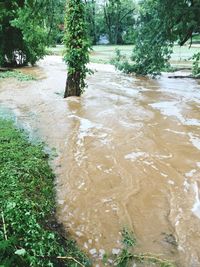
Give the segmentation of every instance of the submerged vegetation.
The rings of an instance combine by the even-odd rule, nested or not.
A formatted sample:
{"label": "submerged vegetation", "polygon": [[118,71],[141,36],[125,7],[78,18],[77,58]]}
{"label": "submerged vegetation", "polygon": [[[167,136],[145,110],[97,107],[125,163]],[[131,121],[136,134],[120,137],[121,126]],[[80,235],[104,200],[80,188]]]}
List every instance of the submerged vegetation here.
{"label": "submerged vegetation", "polygon": [[134,263],[138,263],[143,264],[139,266],[146,266],[150,264],[154,264],[154,266],[165,267],[175,267],[175,266],[171,261],[163,259],[155,255],[148,253],[142,253],[138,254],[134,253],[134,249],[137,244],[136,238],[134,236],[132,232],[125,228],[124,228],[122,232],[122,238],[123,236],[122,242],[124,247],[123,248],[121,252],[118,256],[115,261],[116,266],[120,267],[124,267],[135,266]]}
{"label": "submerged vegetation", "polygon": [[43,266],[90,266],[90,263],[86,256],[78,249],[72,240],[66,239],[55,219],[55,205],[54,176],[51,169],[48,164],[48,155],[44,153],[42,145],[33,145],[28,142],[26,135],[21,131],[15,129],[12,122],[0,119],[0,189],[1,187],[0,196],[0,266],[8,267]]}
{"label": "submerged vegetation", "polygon": [[8,71],[0,72],[0,79],[11,78],[15,78],[20,81],[28,81],[35,80],[37,79],[33,76],[28,74],[25,74],[19,71],[17,71],[11,70],[13,71]]}

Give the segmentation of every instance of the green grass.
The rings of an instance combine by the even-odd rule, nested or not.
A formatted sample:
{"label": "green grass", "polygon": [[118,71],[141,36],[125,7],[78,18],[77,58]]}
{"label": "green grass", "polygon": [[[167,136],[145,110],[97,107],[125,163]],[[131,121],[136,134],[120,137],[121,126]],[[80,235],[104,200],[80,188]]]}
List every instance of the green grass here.
{"label": "green grass", "polygon": [[192,61],[191,56],[192,58],[193,54],[200,52],[200,46],[196,45],[189,48],[189,46],[185,46],[179,47],[181,46],[176,46],[174,47],[172,56],[170,61],[171,61],[172,64],[179,65],[192,65]]}
{"label": "green grass", "polygon": [[[121,51],[121,54],[126,56],[129,58],[131,57],[133,48],[134,47],[133,45],[119,46],[106,45],[104,46],[94,46],[90,58],[91,62],[96,63],[98,63],[109,64],[111,60],[115,55],[115,50],[118,49]],[[180,47],[178,46],[174,46],[173,55],[172,53],[171,62],[174,66],[191,66],[192,64],[192,60],[190,59],[194,53],[196,53],[200,51],[200,46],[193,46],[190,48],[187,46]],[[185,61],[188,60],[190,61]]]}
{"label": "green grass", "polygon": [[36,80],[36,78],[34,76],[22,73],[22,72],[14,70],[10,71],[0,71],[0,79],[11,78],[15,78],[20,81],[25,81]]}
{"label": "green grass", "polygon": [[[54,175],[48,163],[48,155],[43,152],[43,146],[39,144],[35,145],[30,144],[25,133],[15,128],[12,122],[0,119],[0,214],[0,267],[9,267],[42,266],[46,267],[51,266],[69,266],[74,267],[83,265],[90,266],[90,263],[86,256],[78,249],[74,241],[65,238],[60,226],[56,223],[55,216],[55,204]],[[60,260],[60,256],[66,257]]]}
{"label": "green grass", "polygon": [[62,56],[64,52],[64,45],[58,45],[54,47],[47,47],[46,50],[48,55],[51,55]]}
{"label": "green grass", "polygon": [[197,35],[193,36],[193,43],[197,43],[200,44],[200,35]]}
{"label": "green grass", "polygon": [[[115,53],[116,49],[122,50],[121,51],[121,53],[129,58],[131,57],[133,48],[135,46],[131,45],[97,45],[92,47],[93,50],[91,51],[90,56],[90,62],[94,63],[109,64],[110,64],[111,60],[115,57]],[[176,45],[175,44],[171,60],[172,65],[175,67],[190,67],[192,66],[192,62],[191,58],[193,54],[199,52],[200,50],[200,45],[195,45],[190,48],[188,47],[190,46],[185,46],[181,47]],[[59,45],[59,46],[48,48],[48,53],[52,55],[58,55],[62,56],[64,50],[64,46],[63,45]]]}
{"label": "green grass", "polygon": [[110,64],[111,61],[114,56],[115,58],[115,53],[116,49],[120,49],[123,55],[124,55],[130,58],[132,54],[133,46],[134,45],[125,45],[121,46],[117,45],[99,45],[97,46],[93,46],[93,51],[91,51],[90,57],[90,61],[93,63]]}

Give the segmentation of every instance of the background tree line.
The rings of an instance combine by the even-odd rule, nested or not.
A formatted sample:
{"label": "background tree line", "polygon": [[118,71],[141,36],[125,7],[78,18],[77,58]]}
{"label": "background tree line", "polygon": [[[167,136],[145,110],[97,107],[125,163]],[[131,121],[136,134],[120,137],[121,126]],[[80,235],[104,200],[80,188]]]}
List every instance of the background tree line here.
{"label": "background tree line", "polygon": [[92,44],[97,44],[100,40],[101,36],[107,36],[109,44],[133,44],[134,40],[134,35],[135,31],[134,24],[135,26],[136,9],[136,5],[134,0],[106,0],[102,1],[94,0],[85,0],[86,8],[86,16],[88,24],[88,29]]}
{"label": "background tree line", "polygon": [[[45,55],[45,46],[52,45],[63,42],[64,32],[64,28],[65,8],[67,0],[0,0],[0,65],[12,66],[25,65],[29,63],[33,64]],[[111,44],[128,44],[134,42],[135,6],[133,0],[108,0],[104,1],[94,0],[82,0],[85,6],[87,29],[91,44],[97,44],[102,36],[107,36],[108,42]]]}
{"label": "background tree line", "polygon": [[[192,43],[193,37],[200,34],[200,0],[142,0],[138,1],[132,0],[80,0],[83,7],[81,16],[84,17],[86,31],[91,45],[97,44],[103,40],[111,44],[134,44],[135,46],[131,58],[125,59],[119,53],[114,63],[118,68],[127,72],[133,72],[144,75],[149,74],[155,75],[169,67],[169,60],[175,44],[183,45],[187,42]],[[29,63],[33,64],[45,55],[45,47],[63,42],[63,36],[69,29],[64,30],[64,22],[66,15],[66,4],[70,0],[0,0],[0,65],[5,66],[10,66],[25,65]],[[193,55],[194,63],[193,74],[198,75],[200,71],[199,63],[200,57],[200,53]],[[74,6],[77,2],[74,0]]]}

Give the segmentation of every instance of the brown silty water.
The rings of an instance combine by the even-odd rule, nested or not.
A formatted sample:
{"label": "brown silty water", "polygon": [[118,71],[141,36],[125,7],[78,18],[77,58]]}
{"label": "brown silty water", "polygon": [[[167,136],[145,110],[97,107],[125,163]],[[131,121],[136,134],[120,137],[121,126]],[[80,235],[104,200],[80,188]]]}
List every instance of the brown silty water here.
{"label": "brown silty water", "polygon": [[87,78],[88,87],[81,98],[72,97],[67,99],[62,99],[66,76],[65,66],[60,57],[50,56],[39,63],[38,67],[21,69],[26,73],[30,73],[38,77],[38,81],[20,82],[13,79],[0,81],[0,107],[8,107],[16,114],[16,118],[28,129],[50,146],[56,148],[58,155],[53,164],[57,177],[56,183],[57,197],[57,215],[59,220],[85,250],[98,262],[105,252],[114,254],[119,252],[122,228],[126,226],[133,230],[138,241],[137,251],[161,254],[165,258],[176,260],[177,266],[194,267],[200,266],[200,201],[199,197],[200,175],[200,83],[191,79],[168,79],[165,75],[156,80],[126,76],[114,70],[112,66],[92,64],[92,68],[97,70],[94,75]]}

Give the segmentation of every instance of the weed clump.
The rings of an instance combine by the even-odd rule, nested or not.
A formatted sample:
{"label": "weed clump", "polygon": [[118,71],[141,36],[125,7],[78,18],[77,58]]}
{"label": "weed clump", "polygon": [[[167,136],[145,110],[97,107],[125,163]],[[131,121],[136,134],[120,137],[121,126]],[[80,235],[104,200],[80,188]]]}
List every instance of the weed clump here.
{"label": "weed clump", "polygon": [[115,261],[115,265],[119,267],[124,267],[135,266],[134,263],[142,264],[138,266],[150,266],[169,267],[175,267],[175,266],[171,261],[163,259],[155,255],[149,253],[145,253],[135,254],[134,249],[137,244],[136,238],[134,236],[133,232],[130,231],[126,228],[124,228],[122,232],[122,243],[124,247],[123,248],[121,252],[117,257]]}

